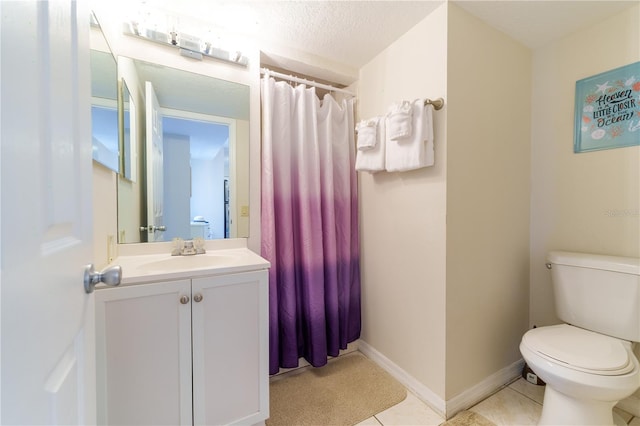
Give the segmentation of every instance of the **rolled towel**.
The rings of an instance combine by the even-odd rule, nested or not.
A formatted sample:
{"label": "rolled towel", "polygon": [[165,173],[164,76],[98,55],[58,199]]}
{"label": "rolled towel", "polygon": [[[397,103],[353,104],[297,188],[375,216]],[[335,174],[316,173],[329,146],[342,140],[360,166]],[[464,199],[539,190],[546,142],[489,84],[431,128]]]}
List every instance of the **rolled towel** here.
{"label": "rolled towel", "polygon": [[384,117],[378,117],[376,135],[377,142],[373,148],[366,150],[357,150],[356,157],[355,167],[357,171],[365,171],[370,173],[374,173],[380,171],[385,170],[386,141],[385,122],[386,121]]}
{"label": "rolled towel", "polygon": [[412,118],[413,110],[411,102],[405,100],[391,106],[388,114],[387,123],[387,133],[388,139],[393,140],[408,138],[412,135]]}
{"label": "rolled towel", "polygon": [[358,150],[364,151],[372,149],[376,146],[377,140],[377,127],[380,117],[376,117],[367,120],[363,120],[359,122],[356,126],[357,138],[357,146]]}

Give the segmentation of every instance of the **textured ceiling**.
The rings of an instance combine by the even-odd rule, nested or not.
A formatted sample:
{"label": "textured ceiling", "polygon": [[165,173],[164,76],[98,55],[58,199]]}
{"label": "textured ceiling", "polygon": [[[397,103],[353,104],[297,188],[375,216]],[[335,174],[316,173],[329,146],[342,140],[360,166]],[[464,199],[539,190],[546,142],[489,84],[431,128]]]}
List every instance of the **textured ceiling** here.
{"label": "textured ceiling", "polygon": [[[345,0],[341,1],[225,0],[148,0],[142,3],[144,8],[150,6],[174,15],[198,20],[233,33],[258,38],[263,46],[281,46],[338,64],[343,64],[357,75],[357,70],[442,4],[443,0],[401,1],[365,1]],[[536,48],[577,31],[639,3],[640,0],[615,1],[611,0],[569,1],[560,0],[548,1],[539,0],[535,1],[518,0],[502,1],[467,0],[450,0],[484,21],[532,49]]]}
{"label": "textured ceiling", "polygon": [[307,1],[233,0],[156,0],[147,3],[178,15],[194,17],[228,31],[259,38],[262,44],[284,46],[358,69],[440,5],[444,1]]}

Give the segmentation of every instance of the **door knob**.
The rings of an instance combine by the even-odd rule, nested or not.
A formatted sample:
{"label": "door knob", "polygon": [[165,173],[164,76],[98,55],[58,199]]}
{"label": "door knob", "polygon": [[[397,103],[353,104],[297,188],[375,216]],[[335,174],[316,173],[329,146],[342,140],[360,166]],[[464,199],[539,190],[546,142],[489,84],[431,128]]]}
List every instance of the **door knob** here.
{"label": "door knob", "polygon": [[122,275],[122,270],[121,266],[113,266],[108,268],[101,272],[96,272],[93,264],[89,264],[85,266],[84,273],[84,286],[86,293],[92,293],[96,284],[101,283],[111,286],[117,286],[120,284]]}
{"label": "door knob", "polygon": [[202,294],[199,294],[199,293],[194,296],[194,301],[196,302],[200,302],[204,299],[203,298]]}
{"label": "door knob", "polygon": [[187,304],[189,301],[189,297],[185,295],[184,295],[180,297],[180,303],[183,304]]}

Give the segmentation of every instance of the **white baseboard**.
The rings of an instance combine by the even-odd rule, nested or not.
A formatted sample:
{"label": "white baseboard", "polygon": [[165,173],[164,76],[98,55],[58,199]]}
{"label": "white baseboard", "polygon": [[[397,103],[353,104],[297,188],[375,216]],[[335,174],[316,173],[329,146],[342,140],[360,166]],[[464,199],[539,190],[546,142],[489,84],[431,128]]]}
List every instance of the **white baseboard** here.
{"label": "white baseboard", "polygon": [[460,411],[467,409],[476,404],[508,384],[521,374],[525,362],[521,359],[502,369],[451,399],[446,401],[441,398],[427,387],[390,360],[366,342],[358,340],[358,350],[379,365],[420,399],[445,418],[451,418]]}
{"label": "white baseboard", "polygon": [[445,417],[446,405],[444,400],[420,382],[363,340],[359,340],[358,350],[385,370],[420,399],[428,405],[441,416]]}
{"label": "white baseboard", "polygon": [[447,401],[446,405],[447,409],[447,419],[461,411],[469,408],[491,395],[514,380],[521,375],[524,365],[524,360],[521,359],[489,376],[477,384],[459,394]]}

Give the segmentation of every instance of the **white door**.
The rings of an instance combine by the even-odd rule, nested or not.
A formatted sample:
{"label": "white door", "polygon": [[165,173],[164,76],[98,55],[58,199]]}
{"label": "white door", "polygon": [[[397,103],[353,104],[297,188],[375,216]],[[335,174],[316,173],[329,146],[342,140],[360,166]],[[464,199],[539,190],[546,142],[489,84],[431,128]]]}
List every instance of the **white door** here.
{"label": "white door", "polygon": [[89,44],[89,12],[86,1],[50,1],[0,2],[1,119],[1,217],[0,245],[1,263],[1,424],[90,424],[95,422],[95,372],[94,297],[83,289],[83,267],[92,261],[92,173]]}
{"label": "white door", "polygon": [[146,151],[147,157],[147,225],[148,241],[163,241],[163,224],[164,207],[163,158],[163,140],[162,117],[159,103],[151,82],[146,81],[145,87],[147,127],[146,129],[147,141]]}

